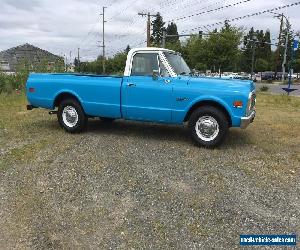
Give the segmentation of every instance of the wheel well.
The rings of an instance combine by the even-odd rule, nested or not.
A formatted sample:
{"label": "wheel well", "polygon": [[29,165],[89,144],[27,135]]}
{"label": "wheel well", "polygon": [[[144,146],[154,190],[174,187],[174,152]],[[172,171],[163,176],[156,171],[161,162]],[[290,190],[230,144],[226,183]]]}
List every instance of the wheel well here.
{"label": "wheel well", "polygon": [[185,117],[184,122],[187,122],[189,119],[192,113],[197,109],[204,106],[212,106],[219,109],[220,110],[224,113],[228,121],[230,127],[231,126],[232,126],[231,116],[230,115],[226,109],[222,105],[217,102],[213,101],[200,101],[192,106],[188,112]]}
{"label": "wheel well", "polygon": [[58,95],[55,99],[54,104],[54,108],[59,106],[60,102],[63,100],[71,98],[76,100],[79,104],[80,102],[77,97],[72,94],[68,93],[62,93]]}

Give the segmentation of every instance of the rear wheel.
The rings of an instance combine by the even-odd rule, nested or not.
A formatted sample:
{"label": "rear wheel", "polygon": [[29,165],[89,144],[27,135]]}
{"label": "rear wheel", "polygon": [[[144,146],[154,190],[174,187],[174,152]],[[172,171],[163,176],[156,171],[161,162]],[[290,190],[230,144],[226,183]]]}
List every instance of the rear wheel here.
{"label": "rear wheel", "polygon": [[80,104],[76,99],[70,98],[71,99],[66,99],[61,101],[58,108],[58,115],[57,113],[59,123],[63,129],[64,128],[67,132],[74,133],[79,133],[83,131],[86,127],[88,118],[87,117],[84,112]]}
{"label": "rear wheel", "polygon": [[204,106],[195,110],[192,114],[189,120],[189,128],[192,138],[196,143],[197,145],[206,147],[213,148],[221,144],[228,132],[229,127],[227,119],[225,115],[220,109],[210,106]]}

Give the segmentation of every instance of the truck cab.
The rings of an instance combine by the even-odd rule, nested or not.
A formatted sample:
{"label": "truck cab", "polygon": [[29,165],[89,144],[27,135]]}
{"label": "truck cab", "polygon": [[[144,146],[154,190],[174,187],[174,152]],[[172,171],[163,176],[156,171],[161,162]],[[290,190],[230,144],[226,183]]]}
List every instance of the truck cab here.
{"label": "truck cab", "polygon": [[28,109],[39,107],[50,109],[52,113],[57,113],[59,124],[68,132],[74,133],[83,131],[86,127],[88,117],[99,117],[105,121],[112,121],[116,119],[120,119],[173,124],[188,124],[189,129],[192,137],[197,144],[207,147],[214,147],[220,144],[226,136],[230,127],[237,127],[246,128],[255,118],[255,84],[251,81],[198,77],[193,75],[190,69],[180,54],[174,51],[160,48],[139,48],[132,50],[128,53],[125,70],[123,76],[108,76],[77,74],[30,74],[27,84]]}

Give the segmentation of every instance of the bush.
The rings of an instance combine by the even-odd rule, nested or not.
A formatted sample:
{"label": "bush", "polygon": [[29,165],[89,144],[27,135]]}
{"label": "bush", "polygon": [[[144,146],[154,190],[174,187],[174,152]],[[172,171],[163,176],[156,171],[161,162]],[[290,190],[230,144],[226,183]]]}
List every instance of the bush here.
{"label": "bush", "polygon": [[273,83],[273,79],[268,79],[267,82],[268,83],[270,84]]}
{"label": "bush", "polygon": [[42,73],[49,72],[64,72],[64,62],[62,61],[57,61],[50,69],[48,63],[46,60],[41,61],[38,65],[33,66],[26,60],[19,63],[16,68],[17,72],[13,74],[7,74],[3,72],[0,72],[0,93],[11,93],[14,91],[19,91],[23,89],[24,89],[27,80],[30,72],[38,72]]}
{"label": "bush", "polygon": [[269,89],[269,87],[268,87],[264,85],[264,87],[263,85],[260,89],[260,91],[265,92],[267,92]]}
{"label": "bush", "polygon": [[0,93],[11,93],[14,91],[18,90],[22,90],[24,87],[28,77],[28,73],[26,72],[20,72],[13,74],[7,75],[9,74],[1,73],[0,71]]}

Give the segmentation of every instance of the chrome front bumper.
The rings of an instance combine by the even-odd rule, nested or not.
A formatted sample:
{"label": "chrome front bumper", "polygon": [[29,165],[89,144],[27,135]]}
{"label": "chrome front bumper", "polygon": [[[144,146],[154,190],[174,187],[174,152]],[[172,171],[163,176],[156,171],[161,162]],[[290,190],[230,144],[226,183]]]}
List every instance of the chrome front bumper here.
{"label": "chrome front bumper", "polygon": [[241,123],[240,128],[244,129],[247,128],[248,125],[253,122],[256,114],[256,111],[252,111],[252,113],[247,117],[242,117],[241,119]]}

